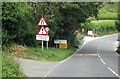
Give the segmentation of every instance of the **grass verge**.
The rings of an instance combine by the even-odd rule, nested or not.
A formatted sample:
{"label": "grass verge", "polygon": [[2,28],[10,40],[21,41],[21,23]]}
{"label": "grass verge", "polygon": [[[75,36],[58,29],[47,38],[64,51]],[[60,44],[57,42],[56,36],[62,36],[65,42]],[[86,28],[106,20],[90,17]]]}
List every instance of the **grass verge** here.
{"label": "grass verge", "polygon": [[65,59],[71,55],[76,51],[76,48],[75,48],[71,46],[70,45],[69,49],[62,49],[53,47],[49,47],[48,50],[44,47],[44,50],[41,49],[41,47],[30,47],[19,45],[12,45],[10,48],[10,55],[11,55],[17,58],[29,59],[43,61],[47,61],[51,62],[60,61]]}
{"label": "grass verge", "polygon": [[40,47],[30,47],[14,44],[12,45],[8,48],[3,51],[2,54],[3,52],[2,57],[2,78],[14,78],[18,79],[17,78],[21,79],[25,78],[26,79],[26,76],[22,73],[18,62],[14,60],[14,57],[19,58],[30,59],[34,60],[47,61],[51,62],[53,61],[55,62],[60,61],[65,59],[71,55],[76,51],[76,48],[72,47],[69,47],[69,49],[62,49],[51,47],[50,46],[48,50],[47,51],[45,47],[43,51]]}
{"label": "grass verge", "polygon": [[43,51],[40,47],[28,47],[28,50],[26,51],[30,52],[26,54],[28,55],[24,58],[30,59],[44,61],[51,61],[49,62],[54,61],[60,61],[65,59],[74,53],[76,50],[74,47],[70,47],[69,49],[62,49],[58,48],[50,47],[49,48],[47,51],[45,47]]}

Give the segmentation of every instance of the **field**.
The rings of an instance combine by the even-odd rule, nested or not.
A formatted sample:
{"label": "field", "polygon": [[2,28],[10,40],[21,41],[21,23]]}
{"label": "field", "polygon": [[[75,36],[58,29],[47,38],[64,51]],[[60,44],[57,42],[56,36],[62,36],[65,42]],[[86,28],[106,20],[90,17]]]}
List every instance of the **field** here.
{"label": "field", "polygon": [[103,6],[99,11],[97,20],[93,19],[90,23],[91,24],[87,26],[90,26],[94,29],[97,31],[95,33],[98,35],[96,36],[101,36],[109,34],[117,33],[116,24],[116,23],[118,19],[118,3],[116,2],[114,3],[103,3]]}
{"label": "field", "polygon": [[118,13],[106,12],[108,13],[102,13],[98,16],[100,20],[104,20],[105,19],[110,20],[114,20],[118,18],[118,14],[117,16]]}
{"label": "field", "polygon": [[94,27],[99,27],[97,28],[104,27],[115,27],[115,24],[116,20],[101,20],[97,21],[93,21],[91,22]]}
{"label": "field", "polygon": [[98,19],[101,20],[117,20],[118,16],[118,3],[108,4],[110,3],[104,3],[103,6],[105,6],[101,9],[100,10],[98,15]]}

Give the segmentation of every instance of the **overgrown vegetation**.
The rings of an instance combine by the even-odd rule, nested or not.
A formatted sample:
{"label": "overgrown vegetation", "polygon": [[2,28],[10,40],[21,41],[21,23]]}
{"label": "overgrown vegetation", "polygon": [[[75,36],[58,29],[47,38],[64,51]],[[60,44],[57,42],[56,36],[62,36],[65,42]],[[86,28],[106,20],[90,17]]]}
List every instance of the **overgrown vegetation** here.
{"label": "overgrown vegetation", "polygon": [[[15,61],[13,57],[9,55],[9,51],[10,52],[7,48],[7,50],[3,51],[2,62],[2,74],[3,72],[2,76],[3,78],[14,77],[26,77],[21,71],[20,66],[19,68],[19,63]],[[24,78],[20,78],[18,79],[22,79]]]}
{"label": "overgrown vegetation", "polygon": [[68,57],[73,54],[76,50],[77,49],[73,47],[69,47],[69,49],[62,49],[51,47],[49,47],[48,51],[47,48],[44,47],[44,50],[41,49],[41,47],[30,47],[19,45],[14,44],[9,48],[10,52],[9,50],[10,55],[15,57],[18,58],[30,59],[44,61],[60,61],[67,58]]}

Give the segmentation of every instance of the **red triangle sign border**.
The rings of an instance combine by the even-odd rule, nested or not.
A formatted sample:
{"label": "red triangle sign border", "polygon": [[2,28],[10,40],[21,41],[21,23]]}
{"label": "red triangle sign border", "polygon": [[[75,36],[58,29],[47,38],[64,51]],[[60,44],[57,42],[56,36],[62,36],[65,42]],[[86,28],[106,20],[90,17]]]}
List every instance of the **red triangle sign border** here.
{"label": "red triangle sign border", "polygon": [[[45,19],[43,18],[45,17],[41,17],[37,25],[38,26],[48,26],[48,25]],[[39,25],[39,24],[41,20],[42,19],[45,21],[46,25]]]}

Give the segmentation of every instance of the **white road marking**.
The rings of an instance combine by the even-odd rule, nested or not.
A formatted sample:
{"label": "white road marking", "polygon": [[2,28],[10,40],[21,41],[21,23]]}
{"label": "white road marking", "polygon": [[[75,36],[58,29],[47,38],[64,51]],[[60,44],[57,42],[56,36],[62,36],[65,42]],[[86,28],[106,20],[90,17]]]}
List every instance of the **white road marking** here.
{"label": "white road marking", "polygon": [[120,76],[114,71],[112,69],[108,67],[109,70],[114,74],[120,78]]}
{"label": "white road marking", "polygon": [[105,64],[106,64],[101,58],[100,59],[104,65]]}
{"label": "white road marking", "polygon": [[66,61],[71,58],[74,54],[72,55],[66,59],[60,62],[61,63],[65,62]]}
{"label": "white road marking", "polygon": [[43,79],[49,75],[51,73],[52,69],[50,69],[50,71],[45,75]]}
{"label": "white road marking", "polygon": [[98,54],[99,59],[100,57],[100,55]]}

